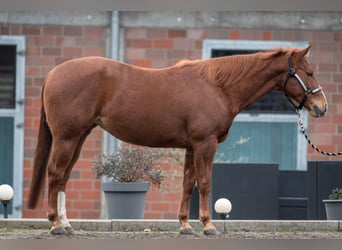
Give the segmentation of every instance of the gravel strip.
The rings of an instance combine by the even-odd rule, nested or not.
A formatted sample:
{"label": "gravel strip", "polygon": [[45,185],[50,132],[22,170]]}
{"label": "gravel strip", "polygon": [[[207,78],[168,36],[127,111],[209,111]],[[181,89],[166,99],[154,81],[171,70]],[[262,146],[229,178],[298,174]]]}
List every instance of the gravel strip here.
{"label": "gravel strip", "polygon": [[73,235],[52,235],[46,230],[33,230],[11,229],[0,229],[0,239],[342,239],[342,232],[265,232],[224,232],[216,236],[206,236],[199,232],[198,235],[188,236],[181,235],[177,232],[110,232],[88,231],[78,231]]}

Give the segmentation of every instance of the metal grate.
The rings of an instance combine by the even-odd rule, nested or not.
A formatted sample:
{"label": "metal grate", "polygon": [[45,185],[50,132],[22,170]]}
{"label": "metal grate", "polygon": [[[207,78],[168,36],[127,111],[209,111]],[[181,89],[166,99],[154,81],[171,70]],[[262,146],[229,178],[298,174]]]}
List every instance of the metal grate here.
{"label": "metal grate", "polygon": [[15,90],[16,83],[15,85],[16,67],[16,45],[0,45],[0,108],[5,109],[15,109]]}

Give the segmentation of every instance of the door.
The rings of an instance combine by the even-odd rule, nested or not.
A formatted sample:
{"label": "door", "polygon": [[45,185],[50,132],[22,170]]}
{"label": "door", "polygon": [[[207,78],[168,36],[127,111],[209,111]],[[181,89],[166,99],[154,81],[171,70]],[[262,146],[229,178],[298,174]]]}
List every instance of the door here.
{"label": "door", "polygon": [[[24,130],[24,91],[25,45],[25,38],[22,36],[0,36],[0,184],[8,184],[12,186],[14,190],[14,195],[8,210],[8,216],[18,218],[22,217],[23,160]],[[0,215],[2,218],[3,210],[0,206]]]}

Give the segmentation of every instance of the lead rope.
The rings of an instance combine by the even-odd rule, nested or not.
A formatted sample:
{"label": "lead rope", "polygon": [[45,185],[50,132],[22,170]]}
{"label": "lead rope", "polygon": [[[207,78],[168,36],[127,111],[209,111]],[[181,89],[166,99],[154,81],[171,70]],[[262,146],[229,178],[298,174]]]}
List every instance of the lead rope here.
{"label": "lead rope", "polygon": [[309,145],[311,145],[313,149],[314,149],[318,152],[324,155],[331,156],[337,156],[342,155],[342,152],[327,152],[322,150],[316,145],[311,142],[311,140],[308,135],[304,127],[300,112],[300,111],[298,108],[296,111],[298,115],[298,121],[301,131],[305,137]]}

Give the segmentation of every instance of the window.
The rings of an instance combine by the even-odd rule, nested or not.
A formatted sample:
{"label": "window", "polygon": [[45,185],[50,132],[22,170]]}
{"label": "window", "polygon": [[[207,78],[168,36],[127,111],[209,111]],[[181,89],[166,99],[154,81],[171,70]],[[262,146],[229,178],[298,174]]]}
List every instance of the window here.
{"label": "window", "polygon": [[[305,170],[307,166],[307,158],[306,143],[298,128],[297,117],[292,106],[282,92],[271,92],[243,111],[236,117],[229,132],[229,136],[227,140],[219,145],[215,159],[215,162],[268,163],[278,163],[281,170]],[[309,44],[305,42],[259,41],[219,40],[204,40],[202,57],[206,58],[252,53],[259,51],[265,51],[280,47],[291,47],[304,48]],[[307,116],[304,111],[305,126],[307,122]]]}
{"label": "window", "polygon": [[[0,168],[0,184],[8,184],[12,186],[15,191],[15,195],[9,205],[9,217],[13,217],[20,218],[22,209],[23,164],[24,140],[24,131],[23,127],[24,121],[24,88],[25,66],[25,38],[22,36],[0,36],[0,157],[1,161]],[[2,207],[0,207],[0,217],[3,212]]]}

